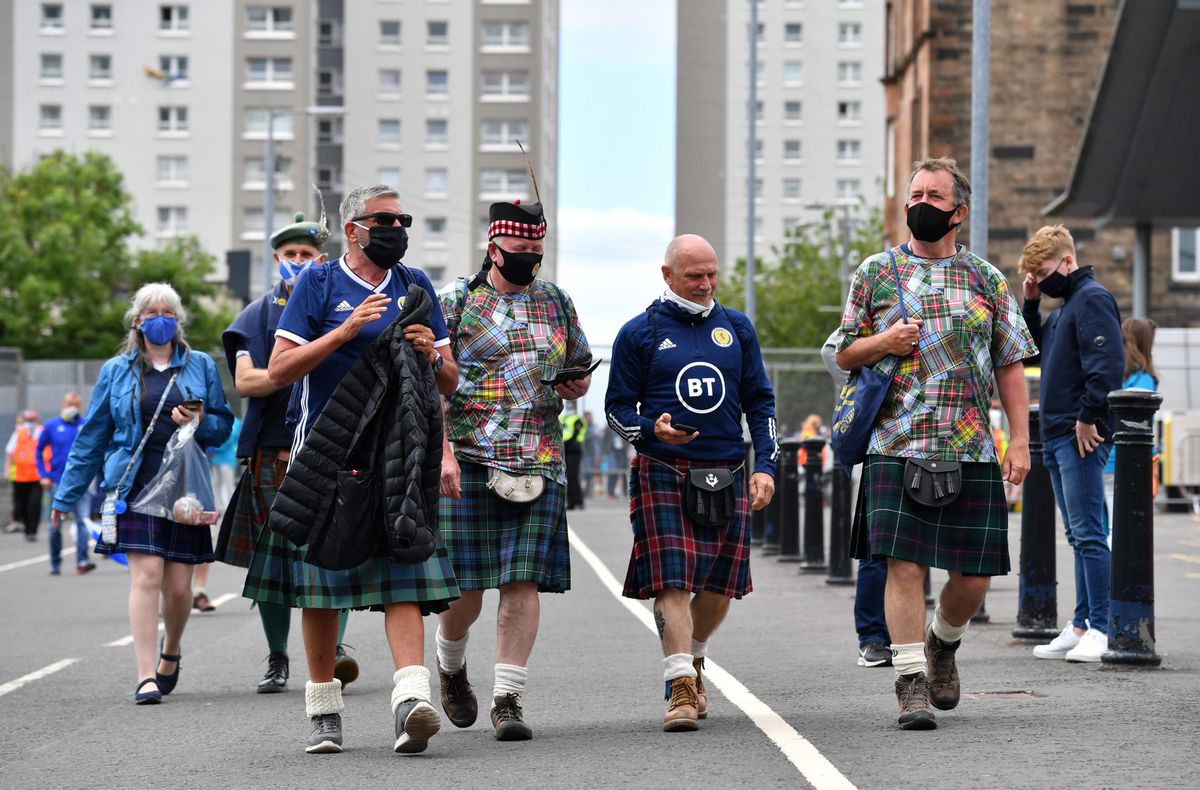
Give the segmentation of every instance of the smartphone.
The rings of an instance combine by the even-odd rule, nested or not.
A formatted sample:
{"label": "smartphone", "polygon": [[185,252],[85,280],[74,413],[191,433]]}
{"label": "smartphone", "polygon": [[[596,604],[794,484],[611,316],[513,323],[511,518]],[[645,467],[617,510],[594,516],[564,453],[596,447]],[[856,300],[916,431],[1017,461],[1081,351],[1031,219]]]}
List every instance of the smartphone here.
{"label": "smartphone", "polygon": [[698,432],[698,428],[688,425],[675,422],[671,422],[671,427],[689,434],[693,434]]}
{"label": "smartphone", "polygon": [[201,408],[203,403],[201,399],[189,399],[183,401],[180,405],[184,408],[194,412]]}

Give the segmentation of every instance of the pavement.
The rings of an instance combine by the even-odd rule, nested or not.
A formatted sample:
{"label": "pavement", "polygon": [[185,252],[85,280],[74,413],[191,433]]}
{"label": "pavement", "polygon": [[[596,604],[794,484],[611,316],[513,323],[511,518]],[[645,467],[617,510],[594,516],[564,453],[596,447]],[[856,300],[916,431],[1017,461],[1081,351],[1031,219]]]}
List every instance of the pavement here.
{"label": "pavement", "polygon": [[[965,698],[957,710],[938,713],[938,731],[904,733],[896,729],[892,670],[857,668],[852,615],[853,587],[827,585],[822,574],[801,574],[797,566],[754,554],[754,592],[735,604],[710,648],[710,715],[697,733],[663,734],[661,656],[645,603],[620,601],[612,591],[623,580],[630,542],[625,503],[602,500],[569,515],[573,533],[573,589],[565,595],[545,596],[524,708],[536,736],[530,743],[495,742],[484,709],[476,726],[458,731],[446,720],[424,755],[396,755],[389,700],[392,668],[379,614],[354,613],[346,637],[364,672],[346,691],[344,754],[305,755],[308,722],[303,713],[304,660],[298,617],[291,636],[292,679],[286,694],[253,694],[267,651],[256,612],[240,596],[243,570],[216,564],[208,585],[218,611],[193,615],[185,634],[180,685],[160,706],[133,706],[135,674],[127,615],[127,570],[102,558],[95,573],[76,576],[67,546],[62,577],[49,576],[44,524],[39,545],[0,534],[0,788],[195,787],[343,788],[402,783],[416,788],[862,787],[1200,787],[1200,519],[1158,513],[1155,532],[1158,669],[1128,669],[1035,660],[1031,643],[1013,639],[1018,583],[1016,572],[995,580],[987,602],[991,623],[970,626],[958,656]],[[482,701],[490,695],[496,597],[490,593],[468,648],[468,667]],[[1058,541],[1059,614],[1064,619],[1074,606],[1070,549]],[[426,624],[427,665],[433,670],[433,620]],[[1010,529],[1014,565],[1018,555],[1019,516]]]}

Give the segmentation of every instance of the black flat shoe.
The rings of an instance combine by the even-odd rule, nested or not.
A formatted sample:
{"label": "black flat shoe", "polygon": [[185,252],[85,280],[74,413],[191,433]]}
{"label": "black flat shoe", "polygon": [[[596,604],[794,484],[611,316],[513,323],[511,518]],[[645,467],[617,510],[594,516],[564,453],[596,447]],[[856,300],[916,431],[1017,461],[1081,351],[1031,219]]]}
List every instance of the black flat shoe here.
{"label": "black flat shoe", "polygon": [[157,683],[155,678],[146,678],[139,683],[135,690],[135,696],[134,700],[136,705],[153,705],[161,703],[162,699],[162,693],[158,688],[144,692],[140,690],[149,684]]}
{"label": "black flat shoe", "polygon": [[[165,652],[160,652],[160,659],[164,661],[176,662],[175,671],[169,675],[166,675],[155,672],[155,680],[162,695],[164,696],[170,694],[175,688],[179,677],[181,656],[181,650],[179,654],[173,655],[166,654]],[[160,641],[160,651],[161,651],[164,643]]]}

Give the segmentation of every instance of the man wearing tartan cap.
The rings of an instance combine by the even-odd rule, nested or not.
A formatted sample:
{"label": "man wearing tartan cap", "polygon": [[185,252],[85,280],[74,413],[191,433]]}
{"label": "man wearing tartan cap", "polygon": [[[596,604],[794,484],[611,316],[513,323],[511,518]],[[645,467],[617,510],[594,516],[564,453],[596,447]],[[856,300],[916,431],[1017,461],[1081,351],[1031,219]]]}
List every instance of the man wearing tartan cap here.
{"label": "man wearing tartan cap", "polygon": [[[485,589],[499,589],[498,632],[491,718],[498,741],[527,740],[533,736],[520,705],[527,681],[527,666],[539,625],[539,592],[564,592],[571,586],[566,517],[566,478],[560,416],[564,399],[576,400],[589,390],[591,352],[569,296],[556,285],[539,278],[547,226],[540,203],[498,202],[490,206],[487,254],[479,274],[450,283],[440,294],[460,383],[445,405],[446,445],[443,453],[439,523],[462,595],[442,614],[436,640],[442,701],[446,714],[457,727],[468,727],[477,719],[477,702],[467,675],[465,653],[470,629],[480,614]],[[559,375],[576,368],[576,377]],[[499,474],[513,475],[502,484]]]}

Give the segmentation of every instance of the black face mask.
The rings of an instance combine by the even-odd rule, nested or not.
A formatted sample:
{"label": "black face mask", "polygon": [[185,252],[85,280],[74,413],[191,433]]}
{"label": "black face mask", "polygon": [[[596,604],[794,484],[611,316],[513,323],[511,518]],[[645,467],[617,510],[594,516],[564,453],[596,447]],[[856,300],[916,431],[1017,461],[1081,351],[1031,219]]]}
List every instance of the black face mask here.
{"label": "black face mask", "polygon": [[946,211],[924,202],[912,205],[908,210],[906,216],[907,225],[915,239],[923,242],[932,243],[939,241],[948,234],[952,227],[950,220],[956,209]]}
{"label": "black face mask", "polygon": [[1039,290],[1048,297],[1055,298],[1061,298],[1067,288],[1068,282],[1068,276],[1063,274],[1057,270],[1052,272],[1038,284]]}
{"label": "black face mask", "polygon": [[498,245],[496,245],[501,254],[504,263],[503,267],[497,267],[500,273],[508,282],[518,286],[527,286],[531,284],[539,271],[543,255],[530,252],[508,252]]}
{"label": "black face mask", "polygon": [[406,252],[408,244],[408,235],[406,229],[402,227],[369,227],[368,231],[370,239],[367,245],[358,244],[368,258],[377,266],[382,269],[389,269],[403,258]]}

